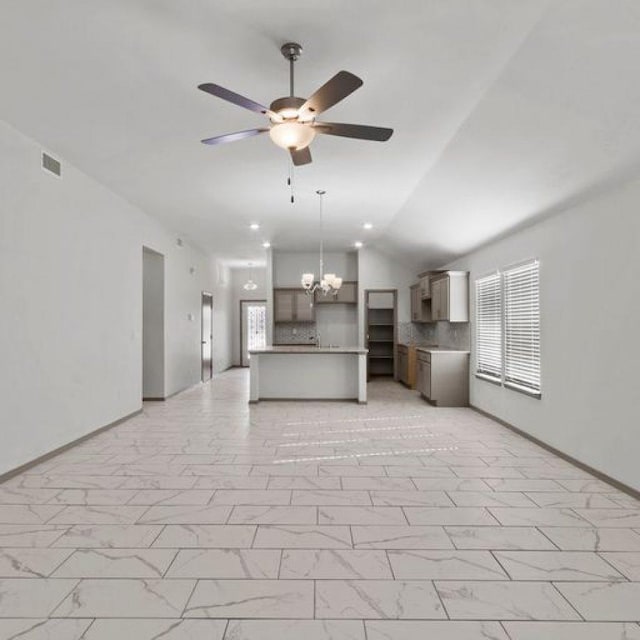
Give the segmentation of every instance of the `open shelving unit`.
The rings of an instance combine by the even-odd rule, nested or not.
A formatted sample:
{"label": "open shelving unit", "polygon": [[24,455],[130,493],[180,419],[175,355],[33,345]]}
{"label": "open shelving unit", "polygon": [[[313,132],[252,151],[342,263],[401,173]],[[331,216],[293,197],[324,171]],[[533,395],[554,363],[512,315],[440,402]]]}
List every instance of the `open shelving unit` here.
{"label": "open shelving unit", "polygon": [[367,374],[368,378],[376,376],[395,376],[396,357],[395,348],[396,342],[397,312],[396,306],[397,290],[367,290],[365,294],[366,314],[365,322],[366,344],[368,350],[367,361]]}

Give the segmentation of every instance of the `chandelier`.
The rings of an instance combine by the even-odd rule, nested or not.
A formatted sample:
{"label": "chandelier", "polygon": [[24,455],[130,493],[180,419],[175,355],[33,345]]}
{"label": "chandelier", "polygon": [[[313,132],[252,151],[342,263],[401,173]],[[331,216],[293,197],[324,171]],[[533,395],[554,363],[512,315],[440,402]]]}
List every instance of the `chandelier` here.
{"label": "chandelier", "polygon": [[324,273],[323,238],[323,197],[327,191],[321,190],[316,191],[319,197],[320,227],[319,275],[319,282],[315,282],[315,273],[303,273],[301,279],[301,284],[308,295],[313,295],[316,290],[320,291],[325,296],[329,294],[336,296],[342,284],[342,278],[333,273]]}

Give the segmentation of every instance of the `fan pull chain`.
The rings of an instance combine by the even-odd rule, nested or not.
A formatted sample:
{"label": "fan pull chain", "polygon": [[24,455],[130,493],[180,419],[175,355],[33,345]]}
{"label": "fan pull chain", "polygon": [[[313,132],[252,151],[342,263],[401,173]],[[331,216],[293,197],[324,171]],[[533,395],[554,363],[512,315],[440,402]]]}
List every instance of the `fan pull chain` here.
{"label": "fan pull chain", "polygon": [[294,167],[292,162],[290,158],[289,163],[289,175],[287,179],[287,184],[290,190],[290,201],[293,205],[295,201],[294,194]]}

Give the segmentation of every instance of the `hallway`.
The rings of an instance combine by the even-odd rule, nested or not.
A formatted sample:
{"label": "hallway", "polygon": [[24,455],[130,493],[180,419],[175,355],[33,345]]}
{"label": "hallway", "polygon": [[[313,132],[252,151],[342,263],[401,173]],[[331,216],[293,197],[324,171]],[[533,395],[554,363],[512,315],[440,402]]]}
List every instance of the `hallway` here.
{"label": "hallway", "polygon": [[424,640],[640,639],[640,503],[471,409],[435,409],[398,384],[382,381],[369,384],[369,405],[334,402],[274,402],[248,406],[248,370],[233,369],[164,402],[145,403],[143,413],[6,482],[0,490],[0,639],[119,640]]}

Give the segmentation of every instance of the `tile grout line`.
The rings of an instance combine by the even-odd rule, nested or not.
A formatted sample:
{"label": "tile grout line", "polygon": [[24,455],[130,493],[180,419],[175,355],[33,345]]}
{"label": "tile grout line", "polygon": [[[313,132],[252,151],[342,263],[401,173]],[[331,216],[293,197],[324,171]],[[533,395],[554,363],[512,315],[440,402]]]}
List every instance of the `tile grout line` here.
{"label": "tile grout line", "polygon": [[[562,598],[578,616],[581,621],[588,622],[580,613],[570,600],[559,590],[554,581],[547,581],[546,583],[550,585]],[[599,584],[608,584],[607,582],[603,582]]]}
{"label": "tile grout line", "polygon": [[504,621],[500,620],[499,620],[495,622],[503,629],[505,634],[509,640],[514,640],[510,633],[508,631],[504,624]]}
{"label": "tile grout line", "polygon": [[185,601],[185,604],[183,608],[182,612],[180,616],[181,619],[185,619],[185,614],[187,610],[189,604],[191,600],[200,581],[200,579],[195,579],[194,584],[191,590],[189,595]]}

